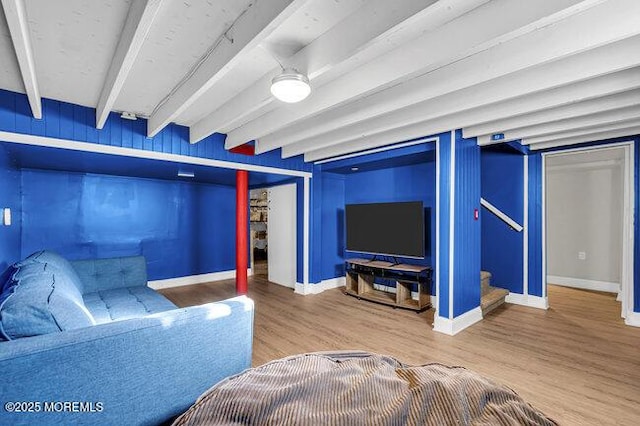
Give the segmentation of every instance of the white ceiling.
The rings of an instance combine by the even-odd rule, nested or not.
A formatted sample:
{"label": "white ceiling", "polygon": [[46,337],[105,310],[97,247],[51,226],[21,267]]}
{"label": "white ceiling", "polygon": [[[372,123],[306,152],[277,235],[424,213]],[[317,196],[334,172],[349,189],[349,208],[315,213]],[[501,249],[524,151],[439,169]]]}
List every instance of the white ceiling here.
{"label": "white ceiling", "polygon": [[[34,117],[41,115],[40,96],[96,108],[96,125],[101,128],[109,111],[130,112],[148,118],[148,135],[154,135],[170,122],[189,126],[193,144],[215,132],[227,133],[227,149],[255,139],[258,154],[282,147],[283,158],[304,153],[306,161],[316,161],[462,127],[465,137],[477,137],[480,145],[517,141],[534,149],[640,134],[640,2],[636,0],[333,0],[2,0],[3,11],[0,15],[0,88],[28,94]],[[287,105],[271,98],[269,83],[280,70],[280,64],[309,74],[313,94],[299,104]],[[491,140],[496,133],[504,133],[504,140]]]}

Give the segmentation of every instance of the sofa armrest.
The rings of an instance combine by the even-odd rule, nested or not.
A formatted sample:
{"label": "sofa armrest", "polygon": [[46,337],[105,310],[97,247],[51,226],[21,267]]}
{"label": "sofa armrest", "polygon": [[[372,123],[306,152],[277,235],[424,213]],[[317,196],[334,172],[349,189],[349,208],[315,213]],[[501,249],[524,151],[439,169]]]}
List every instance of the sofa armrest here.
{"label": "sofa armrest", "polygon": [[128,257],[123,257],[96,259],[80,260],[70,262],[75,270],[83,285],[82,294],[92,293],[98,291],[126,287],[146,286],[147,282],[146,259],[142,256],[130,256]]}
{"label": "sofa armrest", "polygon": [[[32,405],[38,412],[8,412],[0,406],[0,424],[160,424],[185,411],[205,390],[226,377],[237,374],[251,366],[253,322],[253,301],[243,296],[221,302],[174,310],[135,319],[120,321],[74,330],[0,343],[0,375],[3,381],[2,404],[9,402],[26,402],[39,403],[39,408]],[[60,408],[64,411],[45,411]]]}

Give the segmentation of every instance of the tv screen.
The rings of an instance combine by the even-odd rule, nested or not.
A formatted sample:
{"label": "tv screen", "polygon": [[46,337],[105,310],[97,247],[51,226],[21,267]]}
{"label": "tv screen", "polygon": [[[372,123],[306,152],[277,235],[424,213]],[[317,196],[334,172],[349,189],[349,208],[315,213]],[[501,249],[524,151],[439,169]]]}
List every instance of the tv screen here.
{"label": "tv screen", "polygon": [[346,226],[346,250],[355,251],[364,253],[417,258],[424,258],[424,211],[422,202],[395,202],[393,203],[356,204],[345,205]]}

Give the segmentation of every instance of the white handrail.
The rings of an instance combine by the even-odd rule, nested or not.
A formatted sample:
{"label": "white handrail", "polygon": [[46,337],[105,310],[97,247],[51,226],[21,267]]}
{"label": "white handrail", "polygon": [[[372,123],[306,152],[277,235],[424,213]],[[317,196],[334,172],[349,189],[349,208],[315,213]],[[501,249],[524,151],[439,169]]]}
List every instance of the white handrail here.
{"label": "white handrail", "polygon": [[512,228],[518,232],[522,232],[524,228],[519,224],[512,219],[506,214],[483,198],[481,198],[481,205],[510,226]]}

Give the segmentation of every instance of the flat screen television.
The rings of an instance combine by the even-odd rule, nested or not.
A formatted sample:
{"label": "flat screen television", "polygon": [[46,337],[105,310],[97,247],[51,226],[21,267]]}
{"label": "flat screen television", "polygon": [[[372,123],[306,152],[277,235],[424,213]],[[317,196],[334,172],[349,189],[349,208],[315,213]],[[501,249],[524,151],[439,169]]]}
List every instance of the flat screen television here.
{"label": "flat screen television", "polygon": [[346,250],[377,255],[397,256],[415,258],[425,258],[425,233],[424,210],[422,202],[417,202],[403,202],[360,204],[350,204],[345,206],[346,234]]}

